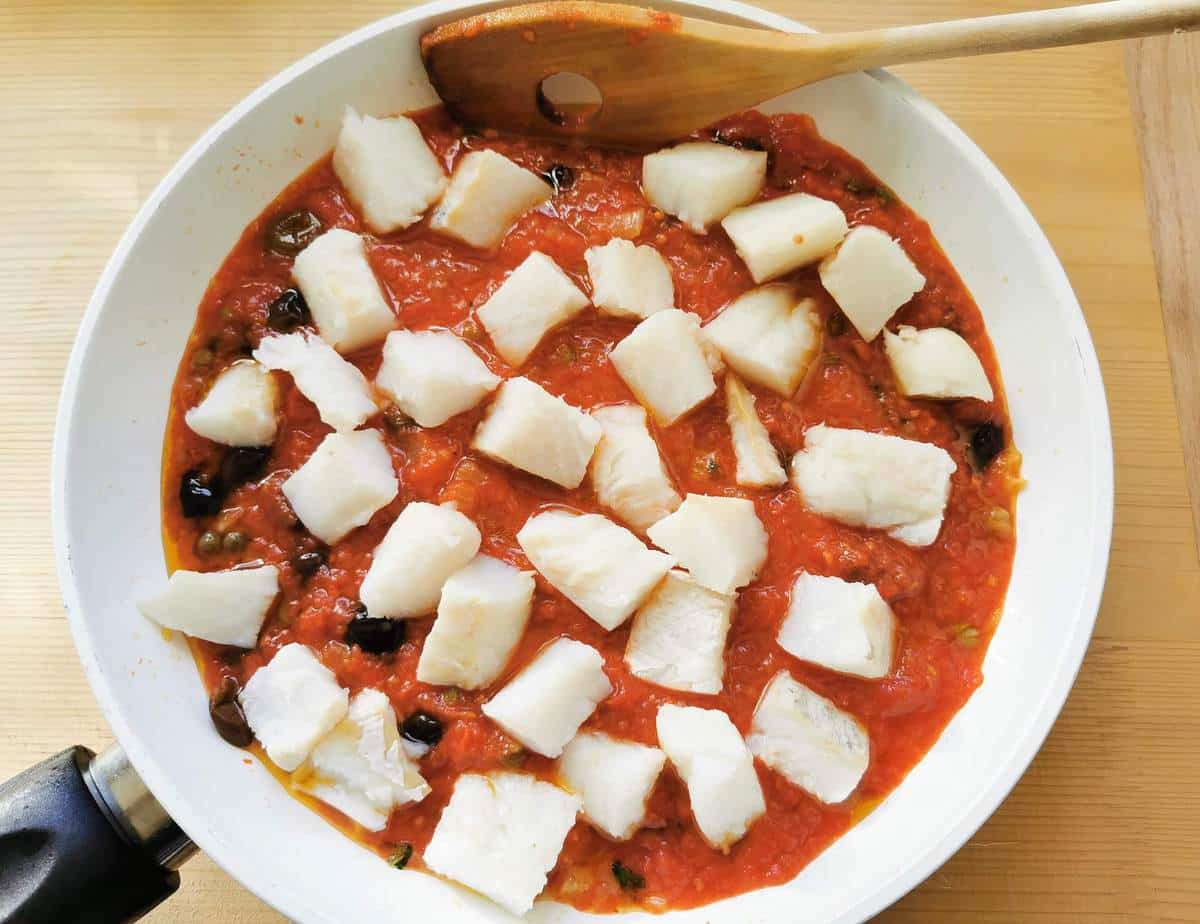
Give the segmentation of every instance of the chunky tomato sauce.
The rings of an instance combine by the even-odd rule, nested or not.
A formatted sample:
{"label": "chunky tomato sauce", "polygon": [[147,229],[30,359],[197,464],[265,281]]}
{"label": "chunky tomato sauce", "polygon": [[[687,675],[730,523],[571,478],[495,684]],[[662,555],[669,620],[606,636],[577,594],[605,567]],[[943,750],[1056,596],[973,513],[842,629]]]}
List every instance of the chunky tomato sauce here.
{"label": "chunky tomato sauce", "polygon": [[[398,808],[384,832],[369,834],[318,802],[311,803],[356,838],[387,854],[412,843],[414,868],[460,773],[511,767],[550,777],[554,762],[526,752],[480,713],[480,706],[548,640],[567,634],[602,651],[614,689],[586,726],[655,745],[654,716],[661,703],[680,702],[725,710],[744,732],[764,684],[781,668],[858,717],[871,734],[871,765],[856,793],[844,804],[827,807],[759,763],[768,811],[726,855],[707,847],[691,820],[687,791],[668,767],[651,797],[647,825],[628,842],[614,845],[581,819],[568,838],[546,893],[586,910],[681,908],[788,880],[899,783],[981,682],[981,663],[1005,595],[1014,549],[1011,516],[1019,483],[1019,456],[1011,446],[980,470],[967,449],[972,427],[987,421],[1009,433],[998,368],[977,307],[925,224],[852,156],[820,138],[810,118],[746,113],[719,126],[720,141],[763,146],[770,154],[767,197],[800,190],[838,202],[852,224],[874,224],[900,240],[929,283],[891,323],[952,327],[982,358],[997,396],[993,403],[917,401],[898,395],[881,342],[863,343],[807,268],[788,279],[816,299],[824,322],[824,344],[799,392],[789,401],[756,388],[758,408],[774,443],[785,457],[802,448],[805,427],[821,422],[933,442],[958,461],[942,532],[929,548],[913,549],[881,533],[844,526],[807,511],[794,489],[740,489],[721,394],[655,436],[679,491],[750,497],[769,534],[769,558],[759,578],[741,592],[727,646],[724,692],[712,697],[658,689],[629,675],[622,662],[629,626],[606,632],[539,577],[531,622],[505,677],[481,692],[436,688],[415,681],[416,662],[433,617],[408,622],[406,642],[392,655],[370,655],[343,640],[372,551],[405,503],[453,501],[483,532],[483,552],[529,569],[514,535],[529,516],[548,504],[599,511],[588,481],[571,492],[479,457],[467,448],[483,407],[427,430],[383,414],[369,423],[383,431],[402,485],[397,499],[332,549],[325,549],[297,523],[279,486],[330,431],[287,376],[280,376],[281,427],[262,475],[230,492],[216,516],[186,519],[177,500],[180,478],[190,469],[214,472],[226,450],[190,432],[182,420],[221,369],[253,348],[265,333],[268,304],[290,285],[291,261],[264,248],[265,229],[276,216],[304,207],[329,228],[365,229],[325,158],[294,182],[244,233],[208,288],[174,386],[164,465],[164,532],[171,566],[210,571],[257,559],[280,566],[282,593],[254,651],[193,642],[209,690],[227,676],[243,683],[283,645],[296,640],[312,647],[351,692],[372,686],[388,694],[400,719],[420,708],[442,719],[445,737],[419,764],[433,791],[423,802]],[[618,236],[656,246],[673,267],[677,306],[706,319],[753,283],[721,229],[700,237],[647,204],[639,189],[640,155],[502,136],[466,134],[438,109],[417,116],[430,144],[449,170],[465,151],[490,146],[538,173],[560,163],[571,167],[575,178],[545,209],[524,216],[496,253],[484,254],[430,232],[425,222],[374,241],[369,256],[404,328],[448,327],[474,343],[497,374],[514,375],[495,355],[471,312],[534,248],[548,254],[587,290],[584,250]],[[898,615],[895,669],[881,682],[843,676],[793,658],[775,643],[794,578],[800,570],[875,584]],[[634,399],[606,356],[634,324],[589,311],[548,335],[520,372],[581,408]],[[326,563],[307,578],[293,564],[300,552],[322,550]],[[614,860],[645,878],[644,887],[624,890],[611,872]],[[377,345],[349,357],[372,379],[382,352]],[[199,538],[241,532],[245,546],[229,552]]]}

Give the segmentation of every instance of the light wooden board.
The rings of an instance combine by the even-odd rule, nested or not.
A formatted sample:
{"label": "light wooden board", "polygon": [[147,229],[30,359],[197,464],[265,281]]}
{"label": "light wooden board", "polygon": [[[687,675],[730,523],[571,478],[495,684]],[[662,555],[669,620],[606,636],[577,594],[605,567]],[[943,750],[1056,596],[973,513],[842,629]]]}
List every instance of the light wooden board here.
{"label": "light wooden board", "polygon": [[[887,922],[989,922],[1200,921],[1200,802],[1193,795],[1200,746],[1200,576],[1120,45],[1105,45],[900,68],[898,72],[955,118],[1008,175],[1047,231],[1080,296],[1099,350],[1112,410],[1117,460],[1117,512],[1111,571],[1098,630],[1076,688],[1050,740],[1012,796],[966,848],[919,889],[882,917]],[[75,328],[91,288],[124,227],[158,180],[203,129],[252,88],[307,51],[406,4],[165,0],[89,2],[0,0],[0,424],[0,777],[71,743],[101,746],[111,739],[79,668],[64,620],[54,571],[49,516],[49,452],[59,383]],[[916,0],[900,6],[883,0],[765,0],[765,5],[825,30],[1032,8],[1031,0]],[[201,857],[185,867],[182,893],[150,917],[158,924],[206,921],[264,924],[281,918]]]}

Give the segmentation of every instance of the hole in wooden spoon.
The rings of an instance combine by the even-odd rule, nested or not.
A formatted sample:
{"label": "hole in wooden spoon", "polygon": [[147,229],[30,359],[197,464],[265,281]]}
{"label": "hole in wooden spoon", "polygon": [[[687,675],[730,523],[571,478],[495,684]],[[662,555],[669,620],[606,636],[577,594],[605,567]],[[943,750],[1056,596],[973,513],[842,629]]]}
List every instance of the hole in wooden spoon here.
{"label": "hole in wooden spoon", "polygon": [[595,116],[600,110],[603,100],[602,94],[596,84],[586,77],[577,73],[564,71],[553,74],[543,79],[537,87],[537,108],[550,123],[565,127],[579,127]]}

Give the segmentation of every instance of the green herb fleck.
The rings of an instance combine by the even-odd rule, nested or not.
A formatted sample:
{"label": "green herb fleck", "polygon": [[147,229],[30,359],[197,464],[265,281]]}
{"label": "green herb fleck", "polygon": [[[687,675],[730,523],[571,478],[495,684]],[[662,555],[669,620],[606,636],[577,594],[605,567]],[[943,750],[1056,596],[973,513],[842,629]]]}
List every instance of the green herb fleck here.
{"label": "green herb fleck", "polygon": [[503,766],[512,769],[519,768],[523,766],[528,756],[527,752],[522,747],[513,747],[508,749],[502,754],[500,759]]}
{"label": "green herb fleck", "polygon": [[441,698],[443,703],[447,705],[453,705],[459,703],[463,697],[462,691],[456,687],[449,687],[441,692]]}
{"label": "green herb fleck", "polygon": [[845,182],[845,189],[852,194],[861,197],[875,197],[879,199],[885,204],[890,204],[896,200],[895,194],[890,188],[883,184],[874,185],[860,182],[854,178]]}
{"label": "green herb fleck", "polygon": [[958,624],[952,628],[952,634],[956,642],[968,648],[973,648],[978,644],[980,636],[979,630],[975,626],[967,624]]}
{"label": "green herb fleck", "polygon": [[577,354],[576,350],[572,344],[568,342],[563,342],[558,345],[553,353],[556,360],[564,364],[573,364],[577,358]]}
{"label": "green herb fleck", "polygon": [[631,870],[619,861],[614,861],[612,865],[612,872],[618,884],[622,889],[629,890],[636,890],[645,887],[645,877]]}
{"label": "green herb fleck", "polygon": [[394,869],[404,869],[411,859],[413,852],[413,845],[407,842],[400,845],[391,855],[388,862]]}

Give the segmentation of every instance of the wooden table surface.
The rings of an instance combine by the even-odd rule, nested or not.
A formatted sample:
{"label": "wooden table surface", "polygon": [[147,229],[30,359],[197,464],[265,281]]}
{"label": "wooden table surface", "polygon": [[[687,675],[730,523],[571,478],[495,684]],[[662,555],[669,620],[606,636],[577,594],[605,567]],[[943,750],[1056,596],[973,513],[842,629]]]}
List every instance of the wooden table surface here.
{"label": "wooden table surface", "polygon": [[[959,855],[880,919],[892,921],[1200,921],[1200,801],[1193,792],[1200,756],[1200,576],[1120,43],[899,68],[899,73],[953,117],[1003,170],[1029,204],[1066,266],[1096,339],[1112,412],[1117,464],[1117,509],[1111,568],[1099,624],[1077,684],[1049,741],[1011,797]],[[116,240],[152,187],[208,124],[264,79],[325,42],[406,4],[375,2],[243,2],[0,0],[0,569],[0,779],[73,742],[99,748],[112,739],[78,665],[62,610],[55,572],[49,511],[51,438],[61,376],[81,312]],[[987,13],[1038,5],[1032,0],[858,0],[763,0],[765,5],[824,30]],[[186,865],[182,892],[151,916],[152,922],[269,922],[280,918],[202,856]]]}

